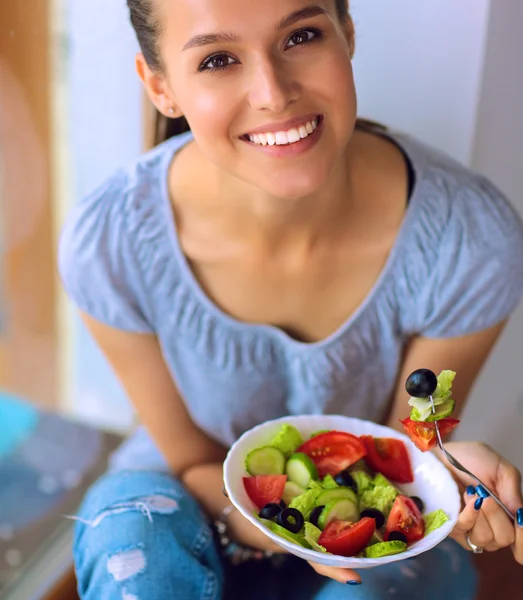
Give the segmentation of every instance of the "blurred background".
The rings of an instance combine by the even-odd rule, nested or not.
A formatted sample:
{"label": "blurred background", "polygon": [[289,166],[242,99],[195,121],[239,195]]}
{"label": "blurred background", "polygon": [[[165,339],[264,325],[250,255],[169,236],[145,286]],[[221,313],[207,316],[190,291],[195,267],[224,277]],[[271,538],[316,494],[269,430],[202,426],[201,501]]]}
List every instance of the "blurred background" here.
{"label": "blurred background", "polygon": [[[134,71],[135,38],[128,21],[124,0],[12,0],[0,3],[0,393],[17,395],[38,406],[55,409],[85,422],[124,433],[132,421],[132,410],[104,360],[91,341],[64,296],[56,272],[57,239],[65,216],[75,203],[119,166],[135,158],[149,143],[152,115]],[[522,0],[351,0],[357,33],[357,52],[354,62],[361,115],[413,134],[491,177],[523,214],[523,42],[520,32],[523,14]],[[483,439],[523,468],[523,307],[512,320],[476,386],[457,437]]]}

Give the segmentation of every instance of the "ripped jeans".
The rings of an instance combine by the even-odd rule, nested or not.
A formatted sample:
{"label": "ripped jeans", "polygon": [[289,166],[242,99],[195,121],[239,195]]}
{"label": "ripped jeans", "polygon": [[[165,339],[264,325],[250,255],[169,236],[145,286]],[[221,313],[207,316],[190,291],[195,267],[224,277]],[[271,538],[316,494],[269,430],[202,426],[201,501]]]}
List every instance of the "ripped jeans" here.
{"label": "ripped jeans", "polygon": [[213,530],[198,504],[178,481],[169,475],[166,465],[143,429],[122,446],[114,458],[111,470],[90,489],[82,505],[75,528],[74,557],[80,597],[84,600],[341,600],[420,600],[475,600],[477,580],[469,555],[451,540],[446,540],[434,549],[413,559],[361,572],[363,584],[356,587],[334,582],[315,573],[305,561],[289,555],[282,565],[276,566],[262,561],[231,567],[221,558]]}

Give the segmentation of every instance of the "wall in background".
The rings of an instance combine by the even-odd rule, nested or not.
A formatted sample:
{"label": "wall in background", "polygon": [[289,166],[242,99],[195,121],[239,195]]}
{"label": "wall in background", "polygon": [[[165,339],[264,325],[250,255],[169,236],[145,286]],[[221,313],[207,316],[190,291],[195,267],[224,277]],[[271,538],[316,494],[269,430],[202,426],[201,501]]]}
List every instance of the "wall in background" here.
{"label": "wall in background", "polygon": [[361,116],[368,116],[409,133],[448,152],[460,161],[467,163],[471,160],[486,41],[490,0],[394,0],[351,0],[351,8],[356,27],[357,43],[354,66]]}
{"label": "wall in background", "polygon": [[[486,55],[480,99],[473,156],[473,166],[494,180],[508,196],[523,216],[523,39],[520,34],[523,21],[523,2],[519,0],[497,0],[492,2]],[[520,306],[508,325],[499,344],[477,382],[470,406],[467,410],[463,430],[459,433],[463,437],[472,437],[473,430],[523,469],[523,360],[523,306]]]}
{"label": "wall in background", "polygon": [[[67,4],[69,99],[69,126],[73,175],[73,193],[72,204],[90,192],[115,170],[138,156],[142,147],[142,106],[141,85],[134,71],[134,56],[138,48],[129,20],[125,0],[91,0],[87,1],[65,0]],[[123,391],[100,352],[94,344],[80,320],[74,316],[72,333],[74,353],[73,366],[64,395],[65,409],[82,419],[117,429],[125,429],[131,421],[131,409]]]}

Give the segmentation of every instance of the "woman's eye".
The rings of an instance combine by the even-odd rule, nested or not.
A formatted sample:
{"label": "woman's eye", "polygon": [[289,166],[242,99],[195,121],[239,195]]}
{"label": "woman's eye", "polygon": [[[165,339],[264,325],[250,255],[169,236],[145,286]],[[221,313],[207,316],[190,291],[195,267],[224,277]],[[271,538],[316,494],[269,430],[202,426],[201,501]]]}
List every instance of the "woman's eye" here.
{"label": "woman's eye", "polygon": [[222,69],[226,68],[232,64],[234,64],[234,59],[228,55],[222,54],[218,54],[220,55],[215,55],[208,58],[202,63],[199,70],[202,71],[208,70],[209,71],[213,71]]}
{"label": "woman's eye", "polygon": [[321,31],[314,29],[309,29],[305,30],[302,30],[295,33],[291,36],[289,40],[289,44],[293,44],[290,46],[297,46],[306,44],[317,38],[321,37]]}
{"label": "woman's eye", "polygon": [[[216,54],[209,57],[202,62],[198,70],[202,72],[208,71],[213,72],[225,69],[232,65],[236,64],[236,60],[227,54]],[[321,30],[312,28],[311,28],[295,32],[289,39],[288,47],[304,45],[324,37]]]}

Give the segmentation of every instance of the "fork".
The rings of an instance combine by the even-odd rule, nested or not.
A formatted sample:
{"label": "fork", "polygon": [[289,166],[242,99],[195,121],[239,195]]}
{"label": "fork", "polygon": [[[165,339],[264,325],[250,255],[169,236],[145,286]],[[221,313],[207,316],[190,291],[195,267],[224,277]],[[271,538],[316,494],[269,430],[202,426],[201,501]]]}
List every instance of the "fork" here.
{"label": "fork", "polygon": [[[505,504],[501,501],[499,497],[495,494],[475,475],[467,469],[454,457],[444,448],[437,420],[434,422],[438,445],[440,449],[449,463],[458,470],[465,473],[475,480],[478,484],[482,486],[485,490],[497,503],[505,512],[512,521],[515,521],[515,516]],[[431,408],[433,415],[435,412],[435,406],[433,396],[429,395],[429,399],[431,403]]]}

